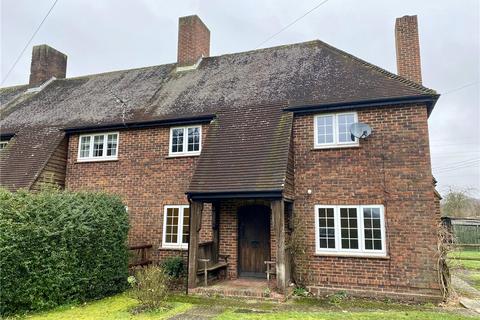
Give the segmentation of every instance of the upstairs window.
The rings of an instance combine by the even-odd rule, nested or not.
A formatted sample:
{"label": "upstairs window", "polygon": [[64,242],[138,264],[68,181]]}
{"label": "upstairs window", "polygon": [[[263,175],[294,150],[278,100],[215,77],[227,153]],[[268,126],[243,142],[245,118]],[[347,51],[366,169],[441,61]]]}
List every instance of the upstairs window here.
{"label": "upstairs window", "polygon": [[317,254],[329,254],[369,256],[386,256],[385,241],[384,207],[380,205],[356,206],[340,205],[342,206],[329,206],[315,205],[316,251]]}
{"label": "upstairs window", "polygon": [[78,161],[97,161],[116,160],[118,152],[118,142],[119,136],[118,132],[111,132],[107,133],[86,135],[81,135],[79,139],[78,157]]}
{"label": "upstairs window", "polygon": [[197,155],[199,155],[201,150],[201,126],[191,126],[187,127],[176,127],[170,129],[170,140],[169,155],[172,156]]}
{"label": "upstairs window", "polygon": [[0,151],[6,148],[9,141],[8,139],[0,139]]}
{"label": "upstairs window", "polygon": [[351,146],[358,146],[358,139],[352,136],[350,132],[350,126],[357,121],[357,116],[356,112],[351,112],[349,113],[328,114],[316,115],[314,118],[314,148],[321,148],[342,147]]}
{"label": "upstairs window", "polygon": [[170,205],[165,207],[163,226],[163,236],[162,245],[164,248],[185,249],[188,247],[189,223],[190,213],[190,209],[188,205]]}

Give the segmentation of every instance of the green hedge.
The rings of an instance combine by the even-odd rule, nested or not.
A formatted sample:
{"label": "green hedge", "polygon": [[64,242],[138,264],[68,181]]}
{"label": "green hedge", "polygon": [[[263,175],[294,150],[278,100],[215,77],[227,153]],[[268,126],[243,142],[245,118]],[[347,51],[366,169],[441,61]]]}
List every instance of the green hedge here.
{"label": "green hedge", "polygon": [[44,190],[38,193],[31,193],[24,191],[13,193],[0,189],[0,314],[9,314],[32,310],[38,310],[52,307],[61,304],[98,298],[116,293],[125,289],[128,275],[128,250],[127,246],[128,216],[124,206],[118,197],[100,193],[74,192],[51,190]]}

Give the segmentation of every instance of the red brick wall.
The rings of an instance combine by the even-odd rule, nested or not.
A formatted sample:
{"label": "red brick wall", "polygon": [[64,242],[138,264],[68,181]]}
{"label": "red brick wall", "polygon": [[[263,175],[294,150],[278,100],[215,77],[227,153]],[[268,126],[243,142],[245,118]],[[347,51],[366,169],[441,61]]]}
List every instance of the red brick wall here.
{"label": "red brick wall", "polygon": [[[71,190],[101,190],[120,195],[128,208],[130,219],[129,244],[143,244],[147,243],[153,245],[153,259],[158,260],[165,256],[178,255],[181,251],[161,249],[164,209],[164,205],[189,205],[185,193],[191,180],[198,156],[168,158],[170,128],[166,127],[149,129],[120,131],[119,140],[118,161],[92,162],[77,162],[78,135],[72,135],[69,142],[66,187]],[[201,241],[211,240],[211,205],[205,205],[202,224]],[[202,125],[202,141],[205,141],[209,125]],[[186,257],[186,251],[181,253]]]}
{"label": "red brick wall", "polygon": [[[294,121],[295,179],[295,213],[303,223],[295,227],[307,251],[306,255],[296,261],[300,272],[310,285],[322,288],[367,289],[374,291],[393,291],[432,294],[439,295],[436,273],[436,227],[439,220],[436,210],[430,162],[426,106],[404,106],[392,108],[380,108],[358,111],[358,120],[369,124],[373,129],[372,135],[359,143],[361,147],[313,150],[313,115],[297,116]],[[314,208],[315,204],[384,204],[388,259],[315,256]],[[307,194],[308,189],[312,189],[312,195]]]}

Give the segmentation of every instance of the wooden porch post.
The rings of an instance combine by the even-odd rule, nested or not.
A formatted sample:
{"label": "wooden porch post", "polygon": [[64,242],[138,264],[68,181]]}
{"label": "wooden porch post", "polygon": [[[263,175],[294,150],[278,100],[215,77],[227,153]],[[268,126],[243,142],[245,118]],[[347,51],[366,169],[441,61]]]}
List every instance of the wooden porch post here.
{"label": "wooden porch post", "polygon": [[286,292],[287,283],[286,272],[287,266],[285,250],[285,222],[284,207],[284,203],[283,199],[281,200],[273,200],[271,203],[271,208],[276,239],[276,272],[277,288],[282,292]]}
{"label": "wooden porch post", "polygon": [[188,271],[188,288],[195,288],[196,286],[198,263],[198,252],[199,236],[199,232],[201,228],[201,220],[203,208],[203,202],[191,201],[190,220],[189,248]]}

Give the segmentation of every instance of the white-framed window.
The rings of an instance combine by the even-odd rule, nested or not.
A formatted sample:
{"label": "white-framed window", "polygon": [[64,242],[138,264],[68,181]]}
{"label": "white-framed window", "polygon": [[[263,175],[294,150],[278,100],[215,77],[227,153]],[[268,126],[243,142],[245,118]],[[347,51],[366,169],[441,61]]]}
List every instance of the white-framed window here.
{"label": "white-framed window", "polygon": [[7,146],[9,141],[7,140],[0,140],[0,150],[5,149]]}
{"label": "white-framed window", "polygon": [[322,114],[314,116],[314,148],[328,148],[337,147],[358,146],[358,139],[352,136],[349,129],[352,124],[358,121],[356,112],[349,112],[345,113],[327,114]]}
{"label": "white-framed window", "polygon": [[200,124],[195,126],[177,127],[170,128],[170,132],[169,155],[172,156],[199,155],[201,151],[201,134],[202,134]]}
{"label": "white-framed window", "polygon": [[386,239],[384,209],[383,205],[361,205],[357,206],[347,205],[315,205],[315,222],[316,254],[344,255],[365,256],[386,256]]}
{"label": "white-framed window", "polygon": [[118,159],[119,132],[109,132],[107,133],[95,134],[81,135],[79,136],[78,157],[78,161],[99,161],[114,160]]}
{"label": "white-framed window", "polygon": [[189,205],[168,205],[164,207],[163,233],[162,242],[162,248],[184,249],[188,249],[189,219],[190,221],[190,209]]}

